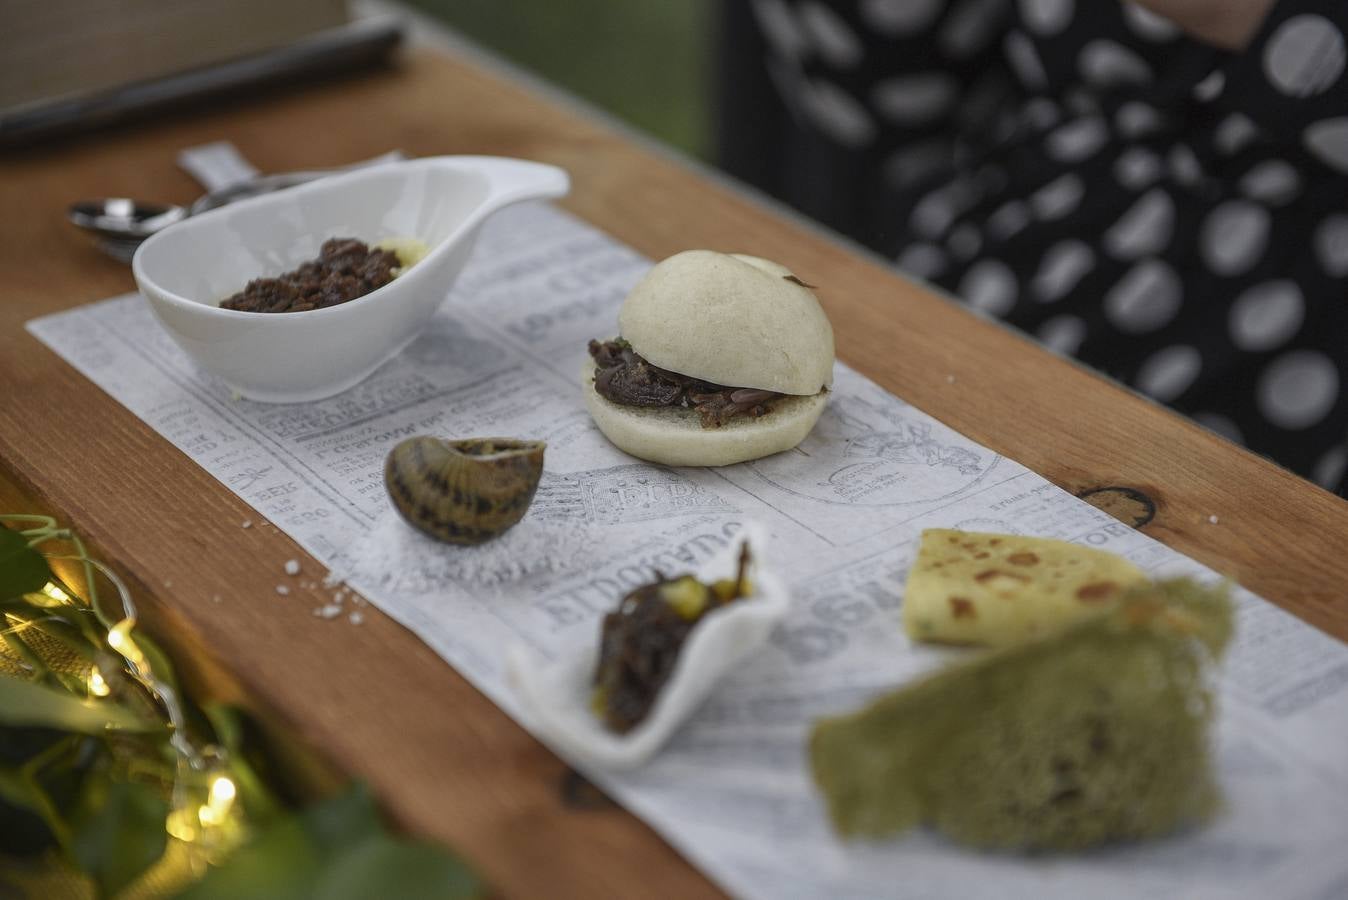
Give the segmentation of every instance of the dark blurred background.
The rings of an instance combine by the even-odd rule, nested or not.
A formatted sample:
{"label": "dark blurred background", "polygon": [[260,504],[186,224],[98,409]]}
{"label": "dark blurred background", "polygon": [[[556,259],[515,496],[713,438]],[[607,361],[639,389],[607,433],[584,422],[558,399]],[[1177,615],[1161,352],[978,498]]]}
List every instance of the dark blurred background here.
{"label": "dark blurred background", "polygon": [[434,16],[490,50],[593,103],[660,140],[693,155],[709,160],[713,152],[710,98],[714,79],[714,34],[717,3],[706,0],[411,0],[409,5]]}

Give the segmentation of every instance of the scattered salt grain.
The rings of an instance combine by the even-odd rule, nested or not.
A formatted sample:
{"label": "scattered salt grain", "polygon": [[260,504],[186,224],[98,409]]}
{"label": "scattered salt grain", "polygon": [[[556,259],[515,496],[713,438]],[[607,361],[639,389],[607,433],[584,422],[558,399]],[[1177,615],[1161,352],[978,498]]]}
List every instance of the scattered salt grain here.
{"label": "scattered salt grain", "polygon": [[276,593],[283,596],[290,594],[290,589],[285,585],[277,585],[275,589]]}
{"label": "scattered salt grain", "polygon": [[163,582],[163,586],[166,588],[171,588],[173,584],[172,580],[166,579]]}
{"label": "scattered salt grain", "polygon": [[342,612],[340,605],[334,604],[329,604],[315,609],[313,614],[318,617],[326,619],[333,619]]}
{"label": "scattered salt grain", "polygon": [[246,529],[251,528],[252,524],[251,520],[244,520],[241,524],[241,528]]}
{"label": "scattered salt grain", "polygon": [[354,611],[349,614],[348,619],[351,624],[355,625],[359,625],[363,622],[364,618],[363,614],[358,611]]}
{"label": "scattered salt grain", "polygon": [[1208,516],[1208,522],[1213,525],[1218,524],[1218,516],[1214,514]]}
{"label": "scattered salt grain", "polygon": [[322,583],[325,588],[333,588],[339,586],[344,581],[344,576],[334,570],[328,572],[324,578]]}
{"label": "scattered salt grain", "polygon": [[948,384],[956,384],[956,378],[954,374],[949,374],[945,377]]}
{"label": "scattered salt grain", "polygon": [[284,568],[286,574],[293,576],[298,574],[300,571],[300,565],[298,561],[292,558],[285,563]]}

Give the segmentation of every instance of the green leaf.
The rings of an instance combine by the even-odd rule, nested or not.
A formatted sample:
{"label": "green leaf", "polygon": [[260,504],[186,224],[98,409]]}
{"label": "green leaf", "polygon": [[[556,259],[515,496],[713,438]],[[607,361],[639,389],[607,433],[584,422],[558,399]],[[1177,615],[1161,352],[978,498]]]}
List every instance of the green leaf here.
{"label": "green leaf", "polygon": [[168,804],[164,797],[154,788],[139,783],[91,778],[73,822],[72,849],[81,869],[94,879],[104,894],[111,895],[130,884],[162,856],[167,842],[166,823]]}
{"label": "green leaf", "polygon": [[307,900],[315,896],[311,890],[321,871],[323,855],[296,815],[274,825],[230,855],[220,867],[210,869],[202,879],[190,885],[176,897],[180,900],[235,900],[239,898],[264,896],[272,900]]}
{"label": "green leaf", "polygon": [[99,735],[112,731],[144,733],[164,729],[163,722],[147,719],[112,701],[83,699],[63,690],[7,676],[0,676],[0,725],[19,726],[45,726],[71,732]]}
{"label": "green leaf", "polygon": [[264,895],[273,900],[308,900],[315,897],[358,900],[368,897],[467,898],[482,894],[478,881],[460,861],[434,846],[401,841],[386,833],[368,789],[358,783],[351,789],[272,826],[179,896],[179,900],[221,900]]}
{"label": "green leaf", "polygon": [[376,806],[367,786],[358,782],[342,793],[327,799],[303,811],[300,816],[304,826],[319,848],[330,851],[350,846],[383,833],[384,829]]}
{"label": "green leaf", "polygon": [[482,896],[482,887],[466,866],[439,848],[428,844],[397,841],[386,834],[368,839],[332,860],[324,869],[312,895],[327,900],[362,900],[372,897],[442,898],[455,900]]}
{"label": "green leaf", "polygon": [[35,794],[34,786],[29,780],[25,779],[17,769],[4,767],[0,767],[0,799],[16,806],[35,811],[42,806]]}
{"label": "green leaf", "polygon": [[[57,832],[65,837],[64,829],[52,800],[36,780],[25,776],[21,771],[0,766],[0,852],[18,857],[25,857],[42,852],[58,842]],[[0,896],[6,896],[1,889]]]}
{"label": "green leaf", "polygon": [[235,852],[222,867],[212,870],[200,881],[180,894],[180,900],[228,900],[265,894],[271,900],[305,900],[321,896],[316,890],[325,866],[352,847],[383,832],[376,809],[366,789],[358,784],[351,789],[281,821]]}
{"label": "green leaf", "polygon": [[219,702],[206,702],[201,707],[201,711],[207,719],[215,735],[216,742],[225,748],[232,755],[242,752],[243,746],[243,723],[241,719],[242,713],[235,707]]}
{"label": "green leaf", "polygon": [[40,552],[29,547],[26,540],[21,534],[0,525],[0,599],[7,599],[40,590],[52,577],[46,561]]}

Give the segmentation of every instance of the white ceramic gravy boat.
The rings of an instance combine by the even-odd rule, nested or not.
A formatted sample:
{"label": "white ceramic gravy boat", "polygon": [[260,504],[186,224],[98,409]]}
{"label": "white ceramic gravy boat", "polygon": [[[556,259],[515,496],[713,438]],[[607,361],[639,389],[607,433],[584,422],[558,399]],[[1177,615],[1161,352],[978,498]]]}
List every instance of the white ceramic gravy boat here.
{"label": "white ceramic gravy boat", "polygon": [[[446,156],[391,163],[328,178],[227,206],[186,220],[147,239],[136,252],[131,265],[137,284],[168,333],[202,368],[248,399],[284,403],[321,399],[353,387],[416,338],[445,298],[470,254],[480,225],[492,213],[518,201],[563,196],[570,183],[564,170],[539,163],[496,157]],[[317,256],[322,242],[333,237],[354,237],[370,243],[388,237],[413,237],[428,244],[429,254],[387,285],[353,301],[327,308],[293,313],[256,313],[222,309],[216,304],[241,289],[250,279],[277,275]]]}

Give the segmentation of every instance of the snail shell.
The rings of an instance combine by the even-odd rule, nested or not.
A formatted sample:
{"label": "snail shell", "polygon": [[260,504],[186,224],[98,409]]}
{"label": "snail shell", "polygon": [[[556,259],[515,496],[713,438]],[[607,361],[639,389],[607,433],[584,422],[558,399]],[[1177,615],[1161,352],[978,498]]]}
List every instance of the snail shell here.
{"label": "snail shell", "polygon": [[542,473],[545,442],[498,438],[476,438],[450,441],[428,436],[417,436],[399,443],[390,453],[385,464],[385,485],[396,509],[411,525],[437,540],[458,544],[479,544],[496,537],[517,523],[524,515],[533,499]]}

